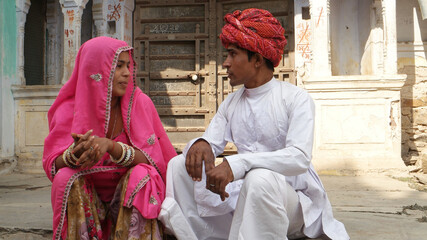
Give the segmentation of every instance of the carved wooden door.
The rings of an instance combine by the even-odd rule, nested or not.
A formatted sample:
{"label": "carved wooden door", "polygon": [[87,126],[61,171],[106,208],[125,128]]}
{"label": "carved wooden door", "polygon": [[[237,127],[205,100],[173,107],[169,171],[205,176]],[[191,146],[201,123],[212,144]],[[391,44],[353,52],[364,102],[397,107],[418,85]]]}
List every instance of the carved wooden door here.
{"label": "carved wooden door", "polygon": [[[187,0],[147,0],[141,1],[137,0],[134,17],[134,36],[135,58],[138,66],[137,75],[137,81],[139,86],[153,101],[159,114],[170,139],[179,153],[190,139],[201,136],[216,112],[219,105],[228,94],[235,90],[229,86],[225,71],[222,67],[222,63],[226,55],[218,37],[223,25],[223,16],[227,13],[239,9],[254,7],[267,9],[279,18],[287,31],[288,44],[287,49],[293,49],[293,37],[291,29],[293,29],[293,5],[289,4],[287,0],[271,1]],[[286,51],[280,66],[274,70],[277,78],[294,82],[293,61],[290,51]],[[235,151],[230,145],[226,151]]]}

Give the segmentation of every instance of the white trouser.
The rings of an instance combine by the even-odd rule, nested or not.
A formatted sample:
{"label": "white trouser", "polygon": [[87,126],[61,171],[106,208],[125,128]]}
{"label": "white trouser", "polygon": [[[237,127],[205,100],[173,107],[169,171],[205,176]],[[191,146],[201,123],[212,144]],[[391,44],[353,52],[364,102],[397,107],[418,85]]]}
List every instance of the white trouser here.
{"label": "white trouser", "polygon": [[197,210],[197,206],[194,197],[194,183],[186,171],[184,157],[180,155],[171,160],[168,166],[167,179],[167,194],[160,213],[159,218],[165,225],[167,230],[174,234],[179,239],[274,239],[298,238],[304,236],[301,232],[303,225],[302,211],[299,202],[298,196],[294,189],[286,182],[285,176],[265,169],[253,169],[246,176],[238,200],[236,210],[232,213],[211,217],[200,217]]}

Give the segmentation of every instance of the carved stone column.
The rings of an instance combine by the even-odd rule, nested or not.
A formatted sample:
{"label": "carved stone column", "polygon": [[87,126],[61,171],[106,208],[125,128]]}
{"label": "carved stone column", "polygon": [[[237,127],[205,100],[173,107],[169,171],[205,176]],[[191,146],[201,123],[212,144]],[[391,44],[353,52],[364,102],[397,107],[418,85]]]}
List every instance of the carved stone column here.
{"label": "carved stone column", "polygon": [[370,28],[371,28],[368,40],[367,48],[365,49],[366,57],[362,58],[361,63],[361,75],[374,75],[378,76],[384,74],[384,39],[383,22],[382,9],[380,0],[376,0],[372,2],[370,12]]}
{"label": "carved stone column", "polygon": [[385,66],[384,71],[385,74],[397,74],[397,48],[396,15],[396,0],[382,0],[382,7],[384,23],[384,62]]}
{"label": "carved stone column", "polygon": [[132,14],[135,8],[135,4],[133,0],[107,0],[109,1],[94,0],[92,10],[95,27],[94,36],[107,36],[126,41],[130,45],[132,45],[132,35],[133,27]]}
{"label": "carved stone column", "polygon": [[312,53],[312,69],[311,74],[314,74],[316,76],[332,76],[331,69],[330,51],[329,14],[329,0],[310,0],[310,11],[311,19],[312,39],[317,39],[311,43]]}
{"label": "carved stone column", "polygon": [[310,75],[311,68],[312,54],[312,31],[311,22],[309,14],[309,0],[300,0],[294,2],[294,9],[295,17],[294,15],[295,31],[295,68],[297,71],[297,85],[301,85],[303,81],[307,79]]}
{"label": "carved stone column", "polygon": [[24,72],[24,49],[25,27],[26,17],[27,15],[32,1],[28,0],[17,0],[16,3],[16,10],[17,26],[18,30],[17,35],[17,81],[14,83],[20,85],[24,85],[26,84]]}
{"label": "carved stone column", "polygon": [[128,45],[132,46],[132,37],[133,25],[132,14],[135,8],[135,4],[133,0],[125,0],[124,2],[124,6],[122,9],[122,18],[120,22],[119,23],[119,29],[121,29],[120,38],[128,43]]}
{"label": "carved stone column", "polygon": [[93,0],[92,13],[94,24],[95,25],[93,33],[94,37],[103,36],[107,36],[107,28],[106,13],[103,9],[107,9],[108,2],[101,0]]}
{"label": "carved stone column", "polygon": [[61,63],[63,58],[62,49],[62,34],[63,30],[61,9],[59,3],[54,0],[47,0],[47,6],[46,19],[47,23],[46,26],[48,34],[47,39],[46,65],[47,69],[47,84],[49,85],[60,84],[62,79],[62,68]]}
{"label": "carved stone column", "polygon": [[81,19],[83,12],[88,0],[60,0],[61,5],[64,16],[64,71],[62,81],[63,84],[68,80],[72,73],[74,66],[76,56],[79,48],[81,44]]}

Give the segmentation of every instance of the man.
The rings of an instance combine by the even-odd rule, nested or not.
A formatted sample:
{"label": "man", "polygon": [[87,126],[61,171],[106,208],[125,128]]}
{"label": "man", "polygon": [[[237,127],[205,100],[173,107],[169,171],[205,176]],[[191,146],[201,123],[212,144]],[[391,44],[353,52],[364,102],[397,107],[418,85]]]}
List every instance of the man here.
{"label": "man", "polygon": [[[286,82],[280,82],[273,77],[274,67],[278,66],[286,43],[282,26],[268,11],[257,9],[241,10],[225,16],[226,23],[220,36],[222,43],[229,53],[223,65],[227,70],[231,86],[244,85],[237,91],[229,95],[219,108],[203,137],[191,141],[181,155],[171,160],[168,167],[167,186],[167,195],[159,217],[169,231],[180,239],[294,239],[304,237],[328,237],[332,239],[349,239],[343,224],[333,218],[331,206],[321,182],[314,170],[311,161],[314,121],[314,103],[306,91]],[[225,157],[219,165],[215,166],[215,157],[222,153],[227,142],[232,142],[237,146],[238,154]]]}

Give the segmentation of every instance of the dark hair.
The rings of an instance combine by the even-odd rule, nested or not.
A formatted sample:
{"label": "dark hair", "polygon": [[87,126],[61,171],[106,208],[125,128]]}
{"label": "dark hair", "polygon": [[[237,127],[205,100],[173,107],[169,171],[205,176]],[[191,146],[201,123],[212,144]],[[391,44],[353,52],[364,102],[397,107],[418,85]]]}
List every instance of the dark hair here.
{"label": "dark hair", "polygon": [[[274,66],[272,62],[268,59],[267,59],[264,57],[263,57],[265,62],[266,62],[267,67],[274,72]],[[256,53],[249,50],[245,49],[247,51],[248,57],[248,61],[252,60],[251,59],[255,54]]]}

